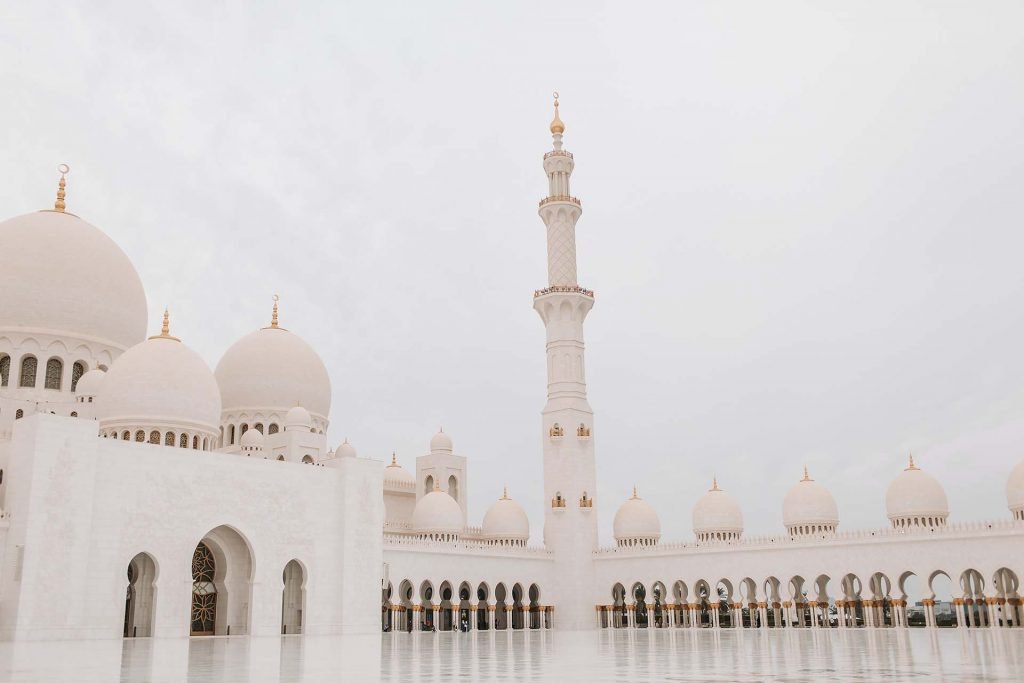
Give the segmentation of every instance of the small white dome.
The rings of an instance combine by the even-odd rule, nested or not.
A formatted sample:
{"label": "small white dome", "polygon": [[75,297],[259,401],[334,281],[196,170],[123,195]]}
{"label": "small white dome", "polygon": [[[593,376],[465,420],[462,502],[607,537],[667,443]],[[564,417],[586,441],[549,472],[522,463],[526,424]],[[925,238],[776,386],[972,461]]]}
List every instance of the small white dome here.
{"label": "small white dome", "polygon": [[743,526],[743,520],[742,511],[737,501],[730,495],[719,489],[715,478],[712,488],[698,500],[693,509],[692,518],[694,531],[698,537],[729,539],[736,539],[742,534]]}
{"label": "small white dome", "polygon": [[827,527],[833,532],[839,521],[837,504],[831,493],[822,485],[810,478],[805,467],[803,479],[795,484],[787,493],[783,502],[783,520],[787,529],[798,527]]}
{"label": "small white dome", "polygon": [[139,276],[125,253],[102,231],[72,214],[56,211],[39,211],[0,222],[0,242],[7,257],[0,271],[0,289],[3,293],[4,304],[0,309],[0,333],[20,330],[101,344],[124,350],[144,340],[148,317],[145,293]]}
{"label": "small white dome", "polygon": [[430,444],[430,450],[432,453],[441,452],[453,452],[453,445],[450,436],[441,430],[432,437]]}
{"label": "small white dome", "polygon": [[298,336],[280,327],[268,327],[256,331],[240,339],[227,350],[217,365],[215,373],[223,398],[225,412],[259,411],[284,412],[296,404],[304,406],[318,419],[325,422],[329,416],[331,401],[331,384],[327,370],[317,352]]}
{"label": "small white dome", "polygon": [[101,429],[105,427],[161,428],[166,427],[203,433],[212,436],[218,435],[221,405],[218,387],[209,368],[199,355],[175,338],[163,333],[134,346],[117,358],[106,375],[96,402],[96,415]]}
{"label": "small white dome", "polygon": [[529,539],[529,520],[523,508],[515,501],[508,497],[506,489],[501,497],[490,507],[485,515],[482,528],[483,539],[493,541],[512,541],[524,543]]}
{"label": "small white dome", "polygon": [[660,520],[654,508],[638,496],[634,487],[633,496],[625,501],[618,509],[613,519],[613,532],[615,540],[621,544],[632,541],[655,542],[661,537]]}
{"label": "small white dome", "polygon": [[312,423],[312,419],[308,410],[301,406],[294,406],[287,411],[284,422],[286,429],[303,429],[307,431],[311,428]]}
{"label": "small white dome", "polygon": [[936,478],[920,469],[915,465],[911,455],[908,467],[895,478],[889,486],[886,495],[887,517],[896,525],[902,521],[905,525],[929,526],[927,520],[934,520],[933,524],[944,525],[949,513],[947,496],[942,485]]}
{"label": "small white dome", "polygon": [[78,396],[97,396],[100,392],[106,377],[106,372],[97,368],[95,368],[83,374],[78,381],[74,393]]}
{"label": "small white dome", "polygon": [[391,464],[386,467],[384,471],[384,482],[386,487],[394,487],[402,489],[415,489],[415,479],[413,475],[400,466],[397,462],[395,454],[393,452]]}
{"label": "small white dome", "polygon": [[338,458],[343,457],[349,457],[354,458],[357,454],[356,449],[346,440],[337,447],[334,453],[334,457]]}
{"label": "small white dome", "polygon": [[249,428],[242,436],[240,440],[240,445],[243,449],[261,447],[264,442],[264,435],[254,428]]}
{"label": "small white dome", "polygon": [[1008,507],[1013,512],[1017,513],[1024,512],[1024,460],[1015,466],[1010,475],[1007,484],[1006,491]]}
{"label": "small white dome", "polygon": [[435,489],[418,500],[413,511],[412,522],[413,531],[424,534],[459,534],[463,529],[462,511],[455,499],[435,486]]}

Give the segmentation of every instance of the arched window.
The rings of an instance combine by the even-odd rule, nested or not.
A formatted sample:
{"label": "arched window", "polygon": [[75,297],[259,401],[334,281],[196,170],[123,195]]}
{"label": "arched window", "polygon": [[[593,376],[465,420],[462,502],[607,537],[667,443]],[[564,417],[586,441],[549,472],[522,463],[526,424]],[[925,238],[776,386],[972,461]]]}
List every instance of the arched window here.
{"label": "arched window", "polygon": [[229,444],[235,444],[235,425],[230,425],[228,430],[229,436]]}
{"label": "arched window", "polygon": [[279,461],[284,461],[285,459],[283,455],[279,455],[277,459]]}
{"label": "arched window", "polygon": [[243,423],[240,428],[240,436],[245,434],[248,430],[249,429],[249,425],[247,423]]}
{"label": "arched window", "polygon": [[453,475],[449,477],[448,484],[448,492],[451,497],[457,501],[459,500],[458,493],[458,479]]}
{"label": "arched window", "polygon": [[433,490],[434,486],[434,480],[432,475],[428,475],[425,480],[424,487],[424,494],[428,494]]}
{"label": "arched window", "polygon": [[179,448],[187,448],[189,439],[187,434],[183,433],[180,435]]}
{"label": "arched window", "polygon": [[60,390],[63,370],[63,362],[58,358],[52,358],[47,361],[45,381],[45,389],[51,389]]}
{"label": "arched window", "polygon": [[279,429],[279,427],[277,423],[271,423],[268,428],[268,434],[274,434],[278,433]]}
{"label": "arched window", "polygon": [[199,449],[199,439],[198,435],[197,435],[193,437],[193,440],[192,447],[195,451]]}
{"label": "arched window", "polygon": [[302,460],[302,463],[307,464],[312,464],[314,463],[313,458],[309,455],[305,455]]}
{"label": "arched window", "polygon": [[264,427],[262,423],[257,423],[253,425],[253,428],[257,430],[260,434],[264,434]]}
{"label": "arched window", "polygon": [[76,418],[78,417],[78,413],[76,411],[72,411],[70,414],[70,417]]}
{"label": "arched window", "polygon": [[73,364],[71,382],[71,391],[75,391],[77,386],[78,381],[85,372],[85,363],[78,361]]}
{"label": "arched window", "polygon": [[27,356],[22,359],[19,386],[22,387],[34,388],[36,383],[37,364],[38,362],[36,358],[32,356]]}
{"label": "arched window", "polygon": [[150,434],[149,439],[149,443],[159,445],[161,442],[161,436],[159,431],[153,430]]}
{"label": "arched window", "polygon": [[144,430],[138,430],[135,434],[135,442],[145,442],[146,436]]}
{"label": "arched window", "polygon": [[22,409],[18,409],[15,414],[15,419],[20,419],[24,416],[24,412]]}
{"label": "arched window", "polygon": [[130,438],[130,432],[126,430],[122,433],[122,440],[129,440]]}
{"label": "arched window", "polygon": [[202,441],[202,450],[208,450],[208,437],[204,437]]}
{"label": "arched window", "polygon": [[4,387],[8,386],[10,373],[11,359],[9,355],[2,355],[0,358],[0,386]]}
{"label": "arched window", "polygon": [[171,432],[166,432],[164,440],[164,445],[173,447],[175,445],[176,437],[175,433]]}

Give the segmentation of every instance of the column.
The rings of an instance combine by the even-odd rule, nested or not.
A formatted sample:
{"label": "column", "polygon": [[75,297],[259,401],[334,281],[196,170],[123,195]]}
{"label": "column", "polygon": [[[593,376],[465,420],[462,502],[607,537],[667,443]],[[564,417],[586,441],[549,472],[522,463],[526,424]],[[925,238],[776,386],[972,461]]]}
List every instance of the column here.
{"label": "column", "polygon": [[548,628],[553,629],[554,627],[554,618],[555,608],[553,605],[547,607],[548,613]]}
{"label": "column", "polygon": [[413,632],[422,632],[422,606],[417,604],[412,606],[413,614]]}
{"label": "column", "polygon": [[997,598],[986,598],[988,618],[988,625],[992,627],[997,627],[998,625],[997,613],[996,608],[998,600]]}
{"label": "column", "polygon": [[690,628],[697,628],[699,625],[699,606],[695,603],[688,603],[688,612],[689,624]]}
{"label": "column", "polygon": [[713,608],[711,611],[711,626],[716,629],[720,628],[720,603],[716,602],[713,606]]}
{"label": "column", "polygon": [[510,632],[513,630],[513,605],[509,603],[504,605],[506,612],[506,630]]}

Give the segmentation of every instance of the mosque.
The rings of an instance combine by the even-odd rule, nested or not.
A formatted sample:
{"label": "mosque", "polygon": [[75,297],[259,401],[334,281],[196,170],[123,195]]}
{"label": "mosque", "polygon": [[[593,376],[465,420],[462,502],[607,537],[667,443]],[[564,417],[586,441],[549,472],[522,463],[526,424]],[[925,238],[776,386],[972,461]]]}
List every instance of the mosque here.
{"label": "mosque", "polygon": [[[781,502],[785,529],[770,537],[746,537],[741,506],[717,480],[692,507],[694,538],[662,542],[658,513],[635,492],[625,502],[596,500],[595,420],[587,397],[583,328],[596,296],[577,282],[576,229],[583,208],[569,188],[575,159],[565,148],[556,94],[551,149],[542,157],[549,190],[538,206],[547,234],[548,285],[532,294],[546,333],[547,397],[540,419],[545,509],[541,542],[533,546],[528,516],[506,490],[475,527],[467,511],[468,470],[449,433],[438,432],[413,467],[359,456],[352,444],[328,445],[332,381],[318,353],[279,320],[276,300],[268,323],[229,346],[213,371],[175,332],[167,310],[153,335],[142,282],[128,257],[109,237],[67,209],[64,166],[54,207],[0,222],[0,242],[9,256],[0,275],[5,304],[0,311],[0,638],[19,640],[395,632],[486,630],[636,628],[904,628],[915,624],[909,612],[919,607],[921,626],[1020,628],[1024,618],[1018,580],[1024,568],[1024,461],[1007,475],[1005,519],[952,523],[944,486],[911,458],[894,469],[886,497],[887,527],[841,530],[835,498],[805,470]],[[597,506],[617,505],[610,548],[598,544]],[[936,609],[936,584],[949,584],[950,611]],[[924,592],[919,606],[907,604],[910,581]]]}

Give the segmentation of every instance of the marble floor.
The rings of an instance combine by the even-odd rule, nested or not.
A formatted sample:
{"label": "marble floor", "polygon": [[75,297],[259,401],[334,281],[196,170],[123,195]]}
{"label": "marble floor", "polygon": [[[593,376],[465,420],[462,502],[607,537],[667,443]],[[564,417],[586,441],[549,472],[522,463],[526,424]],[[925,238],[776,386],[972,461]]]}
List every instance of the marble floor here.
{"label": "marble floor", "polygon": [[296,681],[564,681],[781,681],[1024,681],[1024,630],[910,630],[664,631],[619,630],[595,632],[526,631],[437,634],[393,634],[339,637],[294,636],[266,638],[247,637],[39,643],[0,643],[0,681],[16,683],[66,681],[85,683],[103,681],[224,683]]}

